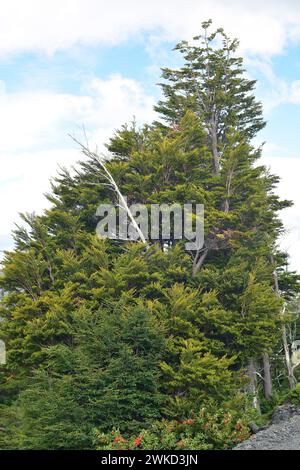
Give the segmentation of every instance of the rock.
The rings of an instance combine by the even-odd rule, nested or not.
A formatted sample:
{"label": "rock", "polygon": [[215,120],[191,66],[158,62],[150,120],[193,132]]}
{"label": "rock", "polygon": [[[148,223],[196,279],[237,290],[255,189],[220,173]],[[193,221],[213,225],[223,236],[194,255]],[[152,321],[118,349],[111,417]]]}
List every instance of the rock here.
{"label": "rock", "polygon": [[233,449],[236,450],[300,450],[300,408],[293,405],[284,405],[278,408],[274,414],[271,425],[267,428],[252,436],[250,440],[243,442]]}
{"label": "rock", "polygon": [[249,424],[249,426],[251,430],[253,433],[254,434],[258,433],[261,429],[262,428],[260,428],[253,422]]}
{"label": "rock", "polygon": [[274,424],[278,424],[282,422],[286,421],[294,416],[299,415],[300,415],[300,409],[298,406],[290,404],[285,404],[277,408],[273,415],[271,423]]}
{"label": "rock", "polygon": [[[271,421],[271,425],[269,427],[259,431],[249,440],[238,445],[234,450],[300,450],[300,407],[290,404],[284,404],[275,411]],[[254,433],[257,429],[253,429]]]}

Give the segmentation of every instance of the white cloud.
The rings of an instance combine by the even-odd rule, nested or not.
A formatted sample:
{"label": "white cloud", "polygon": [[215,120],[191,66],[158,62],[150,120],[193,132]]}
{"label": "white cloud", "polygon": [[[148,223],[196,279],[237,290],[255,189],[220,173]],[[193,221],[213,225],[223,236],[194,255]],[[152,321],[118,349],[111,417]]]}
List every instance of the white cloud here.
{"label": "white cloud", "polygon": [[[22,212],[35,212],[39,213],[49,205],[44,195],[50,188],[50,177],[55,175],[57,171],[58,165],[62,166],[71,167],[79,158],[78,151],[59,149],[51,151],[40,151],[31,153],[3,154],[0,155],[2,171],[1,170],[0,190],[1,209],[0,228],[0,236],[5,237],[9,234],[15,223],[19,221],[18,213]],[[7,155],[7,161],[4,160]]]}
{"label": "white cloud", "polygon": [[282,237],[280,241],[280,245],[282,249],[288,252],[290,256],[290,264],[291,268],[300,272],[300,187],[299,183],[300,165],[300,158],[278,157],[263,157],[263,163],[270,167],[272,172],[280,176],[281,180],[278,186],[278,193],[282,199],[292,200],[294,203],[293,207],[283,210],[281,216],[285,226],[286,232]]}
{"label": "white cloud", "polygon": [[94,79],[87,83],[81,96],[47,92],[7,93],[2,82],[0,101],[0,126],[1,130],[0,151],[1,172],[0,177],[0,198],[1,202],[0,219],[0,236],[7,246],[8,235],[18,217],[19,212],[41,211],[47,204],[43,194],[50,189],[49,179],[56,174],[57,165],[71,167],[81,156],[66,133],[73,132],[80,138],[80,126],[84,123],[89,131],[90,144],[102,144],[107,141],[113,130],[136,115],[138,122],[152,121],[153,117],[153,99],[145,93],[141,85],[134,80],[125,78],[117,74],[106,80]]}
{"label": "white cloud", "polygon": [[[263,150],[264,156],[268,157],[272,157],[274,155],[283,154],[286,152],[286,148],[282,146],[275,142],[266,142],[263,147]],[[261,143],[261,139],[257,137],[255,140],[255,145],[258,147]]]}
{"label": "white cloud", "polygon": [[225,26],[230,33],[239,37],[244,49],[255,53],[266,54],[275,54],[281,52],[288,41],[300,41],[300,12],[298,0],[267,0],[263,2],[256,0],[185,0],[152,0],[152,2],[143,2],[139,0],[113,0],[109,2],[102,0],[20,0],[1,1],[0,53],[5,54],[26,51],[40,51],[50,54],[58,50],[67,49],[77,44],[115,44],[125,40],[131,36],[148,32],[155,33],[156,37],[175,40],[197,34],[201,21],[211,18],[219,25]]}
{"label": "white cloud", "polygon": [[300,104],[300,80],[296,80],[289,82],[279,78],[277,76],[274,80],[270,80],[269,83],[271,86],[269,91],[265,93],[262,99],[264,107],[264,112],[269,113],[276,107],[283,104],[293,104],[297,105]]}
{"label": "white cloud", "polygon": [[67,140],[66,134],[83,123],[90,129],[101,129],[103,138],[106,133],[106,139],[110,130],[130,119],[135,113],[141,121],[150,120],[153,115],[152,109],[154,102],[153,98],[146,95],[141,85],[135,80],[124,78],[119,75],[113,75],[107,80],[94,79],[89,81],[85,87],[82,95],[77,95],[47,92],[48,91],[7,93],[3,81],[0,90],[0,127],[1,131],[0,152],[7,151],[22,151],[32,148],[49,145]]}
{"label": "white cloud", "polygon": [[[246,57],[246,66],[250,66],[255,68],[262,73],[267,82],[268,87],[262,92],[261,100],[263,104],[264,112],[268,114],[276,107],[283,104],[300,104],[300,80],[290,80],[290,81],[283,79],[275,73],[272,63],[271,58],[263,58],[257,57]],[[255,77],[249,77],[252,79]]]}
{"label": "white cloud", "polygon": [[300,104],[300,80],[296,80],[291,83],[290,97],[290,102],[296,104]]}
{"label": "white cloud", "polygon": [[138,123],[149,122],[153,120],[154,116],[154,112],[153,108],[155,101],[153,97],[146,94],[140,83],[135,80],[124,78],[115,73],[109,80],[100,80],[96,78],[87,83],[84,89],[93,99],[92,105],[83,122],[91,129],[97,129],[93,134],[92,139],[98,144],[106,140],[111,134],[113,129],[131,120],[135,116]]}

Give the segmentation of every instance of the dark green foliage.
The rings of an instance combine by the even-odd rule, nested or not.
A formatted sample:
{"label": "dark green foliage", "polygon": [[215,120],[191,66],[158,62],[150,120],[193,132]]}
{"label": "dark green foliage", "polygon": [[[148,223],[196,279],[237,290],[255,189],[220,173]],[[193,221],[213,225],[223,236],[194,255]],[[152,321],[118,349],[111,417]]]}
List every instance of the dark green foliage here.
{"label": "dark green foliage", "polygon": [[16,421],[14,432],[10,438],[15,445],[25,449],[74,449],[91,448],[93,444],[93,433],[94,427],[106,432],[113,426],[118,426],[122,431],[133,432],[140,426],[160,417],[160,409],[162,397],[158,389],[158,380],[160,375],[158,360],[164,348],[164,341],[162,332],[155,320],[151,318],[146,308],[141,305],[129,311],[121,307],[108,311],[101,311],[93,313],[80,309],[74,314],[71,330],[72,338],[72,345],[59,344],[45,348],[43,364],[31,379],[29,384],[21,393],[11,408],[10,412]]}
{"label": "dark green foliage", "polygon": [[[227,134],[229,129],[233,128],[241,132],[247,140],[253,138],[265,124],[262,117],[262,108],[260,103],[256,102],[253,93],[256,81],[245,78],[243,66],[243,59],[235,55],[239,41],[230,39],[221,28],[211,33],[209,29],[212,23],[210,21],[202,23],[203,31],[200,35],[195,37],[193,43],[189,44],[186,40],[181,42],[174,48],[183,55],[184,65],[178,70],[163,68],[162,77],[166,80],[161,85],[164,97],[155,108],[168,123],[175,124],[183,117],[187,109],[193,111],[210,132],[212,122],[215,121],[220,146],[225,147],[227,142]],[[222,42],[222,47],[216,47],[218,41]]]}

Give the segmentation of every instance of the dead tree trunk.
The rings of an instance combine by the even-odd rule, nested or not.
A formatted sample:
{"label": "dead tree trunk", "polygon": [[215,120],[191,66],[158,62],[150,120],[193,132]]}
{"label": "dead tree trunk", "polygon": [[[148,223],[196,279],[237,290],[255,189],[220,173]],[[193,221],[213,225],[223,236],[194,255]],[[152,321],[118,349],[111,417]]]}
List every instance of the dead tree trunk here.
{"label": "dead tree trunk", "polygon": [[259,413],[260,411],[260,406],[258,397],[257,384],[257,368],[256,363],[254,358],[251,358],[248,365],[247,370],[247,375],[249,379],[249,383],[247,388],[247,392],[251,395],[252,399],[253,408],[255,408]]}
{"label": "dead tree trunk", "polygon": [[[292,363],[290,353],[288,341],[287,336],[286,326],[284,323],[282,326],[281,335],[284,352],[285,363],[287,371],[288,381],[290,389],[294,388],[296,384],[296,380],[294,375]],[[278,275],[275,267],[273,274],[275,290],[275,291],[278,297],[280,297],[279,285],[278,280]],[[273,262],[273,258],[271,258],[272,263]],[[283,315],[284,311],[284,309],[282,313]]]}
{"label": "dead tree trunk", "polygon": [[89,148],[84,145],[72,136],[71,137],[80,147],[83,153],[87,156],[95,160],[100,166],[103,172],[102,176],[108,181],[110,186],[118,197],[120,206],[127,214],[130,221],[132,225],[136,231],[142,243],[148,248],[148,244],[146,240],[145,236],[136,221],[127,203],[126,199],[121,192],[117,184],[112,175],[108,169],[105,163],[103,158],[102,158],[95,152],[90,151]]}
{"label": "dead tree trunk", "polygon": [[267,401],[271,401],[272,399],[272,378],[271,373],[270,358],[268,353],[263,353],[262,359],[263,359],[264,380],[264,389],[265,397]]}
{"label": "dead tree trunk", "polygon": [[287,370],[288,376],[289,389],[293,389],[294,388],[296,384],[296,380],[294,375],[294,371],[291,360],[289,347],[287,337],[286,325],[284,323],[282,326],[282,341],[284,350],[285,362]]}
{"label": "dead tree trunk", "polygon": [[216,175],[220,175],[220,164],[219,157],[218,144],[217,129],[217,125],[216,120],[212,118],[210,128],[211,148],[212,152],[213,162],[214,171]]}

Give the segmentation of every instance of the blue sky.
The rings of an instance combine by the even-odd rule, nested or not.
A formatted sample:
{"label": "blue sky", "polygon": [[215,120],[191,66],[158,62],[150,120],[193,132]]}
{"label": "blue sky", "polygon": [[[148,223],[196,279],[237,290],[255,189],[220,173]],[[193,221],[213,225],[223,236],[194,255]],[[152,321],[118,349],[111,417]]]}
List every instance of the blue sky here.
{"label": "blue sky", "polygon": [[154,119],[153,105],[161,92],[156,85],[159,80],[161,66],[177,66],[180,58],[171,50],[178,40],[190,38],[197,34],[202,21],[212,17],[216,27],[223,26],[228,34],[241,40],[240,54],[244,56],[248,75],[258,80],[257,95],[264,105],[267,126],[256,142],[266,141],[263,159],[265,163],[283,177],[278,189],[282,197],[293,198],[295,207],[284,212],[283,217],[287,231],[281,242],[291,255],[291,266],[300,271],[300,186],[297,179],[300,169],[299,133],[300,111],[300,5],[298,0],[267,0],[263,2],[256,0],[169,0],[148,2],[141,0],[50,0],[0,0],[1,14],[0,43],[0,158],[1,165],[0,182],[1,213],[0,224],[0,251],[12,247],[10,232],[18,218],[18,212],[42,211],[47,205],[43,195],[49,188],[49,178],[55,174],[58,164],[70,166],[78,160],[80,154],[66,134],[75,132],[80,138],[80,126],[84,123],[91,141],[101,146],[117,126],[135,117],[139,123]]}

